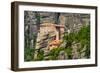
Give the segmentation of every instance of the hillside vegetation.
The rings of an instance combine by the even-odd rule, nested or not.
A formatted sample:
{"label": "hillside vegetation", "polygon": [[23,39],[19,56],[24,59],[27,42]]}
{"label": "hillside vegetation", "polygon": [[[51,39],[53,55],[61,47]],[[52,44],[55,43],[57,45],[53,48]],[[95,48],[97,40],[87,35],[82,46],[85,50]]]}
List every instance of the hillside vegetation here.
{"label": "hillside vegetation", "polygon": [[[71,33],[69,34],[65,33],[63,41],[64,44],[65,42],[65,46],[63,47],[61,46],[50,51],[50,53],[46,56],[44,56],[44,51],[40,50],[38,51],[38,55],[36,60],[40,60],[38,61],[43,60],[58,60],[60,56],[63,57],[63,55],[65,59],[79,59],[86,58],[84,59],[89,58],[90,58],[90,25],[86,26],[84,26],[78,31],[80,32],[75,33]],[[25,49],[25,60],[28,61],[34,61],[35,60],[33,55],[34,55],[35,50],[33,49],[27,49],[29,48]],[[64,54],[60,55],[61,51],[63,53]],[[44,58],[47,57],[47,59]]]}

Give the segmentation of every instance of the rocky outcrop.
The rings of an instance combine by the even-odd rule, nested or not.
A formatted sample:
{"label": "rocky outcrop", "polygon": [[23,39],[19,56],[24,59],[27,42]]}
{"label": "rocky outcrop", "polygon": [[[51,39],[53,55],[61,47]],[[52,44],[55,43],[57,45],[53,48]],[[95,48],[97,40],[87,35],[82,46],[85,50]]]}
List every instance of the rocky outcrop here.
{"label": "rocky outcrop", "polygon": [[[35,50],[34,54],[34,58],[36,59],[39,52],[37,51],[42,50],[44,51],[44,56],[49,54],[50,50],[47,48],[53,49],[50,47],[56,47],[54,48],[61,47],[65,47],[66,45],[66,43],[64,42],[58,46],[58,44],[54,44],[50,45],[50,43],[58,40],[63,41],[63,39],[64,33],[68,33],[67,34],[75,32],[76,34],[80,29],[81,27],[85,25],[89,25],[90,23],[90,15],[88,14],[71,13],[64,13],[48,12],[39,12],[29,11],[25,11],[24,14],[24,23],[25,27],[24,28],[24,32],[25,48],[34,48]],[[80,47],[81,46],[80,43],[73,42],[72,49],[72,58],[74,59],[83,58],[85,54],[86,53],[81,53],[81,56],[78,51],[78,50]],[[67,53],[63,52],[65,51],[60,51],[58,57],[58,59],[67,59],[68,57]],[[48,59],[47,55],[45,59]],[[82,51],[86,50],[85,49],[85,46],[84,49]]]}
{"label": "rocky outcrop", "polygon": [[72,47],[72,58],[75,59],[79,59],[80,58],[80,54],[78,50],[81,49],[81,44],[79,43],[73,42]]}
{"label": "rocky outcrop", "polygon": [[60,51],[58,56],[58,60],[63,60],[68,59],[67,53],[64,51]]}

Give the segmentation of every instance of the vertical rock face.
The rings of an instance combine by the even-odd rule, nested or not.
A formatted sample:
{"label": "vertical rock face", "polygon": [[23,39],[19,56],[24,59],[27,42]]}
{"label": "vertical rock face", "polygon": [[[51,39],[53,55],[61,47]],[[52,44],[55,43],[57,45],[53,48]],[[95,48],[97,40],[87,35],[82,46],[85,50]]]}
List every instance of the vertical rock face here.
{"label": "vertical rock face", "polygon": [[[50,49],[60,47],[64,47],[65,49],[66,43],[67,42],[61,42],[63,41],[64,33],[70,34],[71,33],[75,32],[75,33],[79,31],[81,27],[83,27],[85,25],[89,25],[90,23],[90,15],[88,14],[72,13],[64,13],[48,12],[39,12],[29,11],[25,11],[24,14],[24,24],[25,22],[24,30],[24,34],[25,38],[24,36],[25,44],[24,42],[25,49],[28,48],[28,49],[32,48],[35,49],[34,55],[34,59],[35,57],[36,59],[39,52],[39,50],[43,50],[44,52],[44,56],[49,54],[50,50]],[[75,43],[71,46],[72,50],[72,58],[75,59],[81,58],[84,57],[85,53],[83,53],[80,55],[78,51],[78,48],[80,48],[80,43]],[[63,59],[67,59],[68,57],[67,53],[64,51],[60,51],[58,57],[58,59],[62,60]],[[48,57],[49,56],[46,56],[46,60]],[[83,50],[84,51],[85,47]]]}
{"label": "vertical rock face", "polygon": [[59,17],[59,25],[65,26],[63,27],[65,28],[60,28],[60,38],[63,39],[64,34],[65,30],[66,18],[65,16],[61,15]]}
{"label": "vertical rock face", "polygon": [[[54,39],[56,35],[56,27],[55,29],[54,24],[50,23],[43,23],[45,24],[40,24],[40,29],[38,34],[37,35],[36,44],[36,48],[34,49],[41,50],[41,48],[44,52],[44,55],[47,55],[49,53],[48,46],[49,43],[52,39],[53,41],[53,37]],[[38,58],[36,56],[36,54],[34,58]],[[38,54],[38,52],[34,53],[37,54]]]}
{"label": "vertical rock face", "polygon": [[[45,48],[49,45],[47,45],[49,42],[50,41],[56,36],[56,27],[55,29],[54,24],[48,23],[43,23],[45,24],[41,24],[40,28],[37,39],[36,49],[43,48]],[[44,46],[43,47],[43,45],[44,45]],[[40,46],[41,46],[41,47],[40,48]]]}
{"label": "vertical rock face", "polygon": [[55,23],[55,13],[42,12],[40,14],[41,18],[40,22],[42,23],[40,24],[47,23]]}
{"label": "vertical rock face", "polygon": [[35,12],[29,11],[25,11],[24,14],[24,24],[25,22],[24,26],[24,30],[25,42],[25,48],[33,48],[35,45],[34,46],[35,42],[34,44],[35,40],[34,38],[37,36],[35,36],[37,33],[37,28],[36,23]]}
{"label": "vertical rock face", "polygon": [[40,32],[38,33],[36,45],[36,49],[40,49],[44,50],[44,55],[47,55],[49,51],[53,49],[54,48],[58,48],[56,47],[60,46],[61,42],[61,40],[59,40],[59,31],[56,29],[58,29],[64,32],[64,28],[62,29],[60,29],[61,26],[56,25],[58,24],[47,23],[43,23],[45,24],[41,24],[40,27]]}
{"label": "vertical rock face", "polygon": [[73,14],[69,13],[63,13],[65,14],[61,14],[60,19],[60,23],[65,25],[66,27],[65,28],[66,32],[72,33],[70,32],[75,32],[79,31],[81,27],[90,23],[90,19],[89,21],[90,16],[89,15],[81,14],[77,14],[71,13]]}

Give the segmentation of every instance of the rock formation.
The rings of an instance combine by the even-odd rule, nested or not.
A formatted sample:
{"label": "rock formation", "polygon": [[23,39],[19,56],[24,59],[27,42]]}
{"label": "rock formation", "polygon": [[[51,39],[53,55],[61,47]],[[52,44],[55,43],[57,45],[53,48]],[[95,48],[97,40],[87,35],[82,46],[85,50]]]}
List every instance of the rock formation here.
{"label": "rock formation", "polygon": [[[49,12],[41,12],[29,11],[25,11],[24,14],[24,26],[25,24],[24,30],[24,34],[25,38],[24,36],[25,44],[24,42],[25,49],[31,49],[31,48],[35,49],[34,55],[34,59],[36,59],[39,52],[37,51],[42,50],[44,51],[44,56],[49,54],[50,51],[54,48],[60,47],[64,47],[66,46],[66,42],[63,42],[64,33],[65,33],[69,34],[75,32],[73,33],[77,33],[80,29],[82,27],[85,25],[89,25],[90,23],[90,15],[88,14],[72,13],[65,13]],[[80,48],[80,43],[74,43],[73,41],[72,50],[72,58],[74,59],[83,58],[85,54],[86,53],[82,53],[81,56],[78,51],[78,48]],[[60,51],[58,57],[58,59],[67,59],[68,57],[67,53],[63,52],[65,51]],[[45,58],[48,59],[47,55]],[[84,52],[85,48],[85,46],[83,50]]]}

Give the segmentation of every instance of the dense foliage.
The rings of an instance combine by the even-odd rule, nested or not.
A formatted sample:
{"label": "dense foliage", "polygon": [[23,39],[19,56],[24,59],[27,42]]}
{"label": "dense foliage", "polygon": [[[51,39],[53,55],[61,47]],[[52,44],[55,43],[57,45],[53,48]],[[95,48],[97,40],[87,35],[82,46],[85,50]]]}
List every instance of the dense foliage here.
{"label": "dense foliage", "polygon": [[26,48],[25,47],[24,53],[24,57],[25,61],[30,61],[34,60],[34,56],[33,58],[34,53],[34,49]]}
{"label": "dense foliage", "polygon": [[81,45],[81,48],[78,49],[78,51],[81,55],[84,51],[85,52],[85,56],[83,57],[88,58],[90,57],[90,25],[86,25],[88,26],[83,26],[80,30],[79,32],[75,33],[65,34],[64,39],[64,40],[67,44],[66,43],[66,48],[70,47],[71,49],[71,47],[73,43],[73,42],[78,43],[82,44]]}

